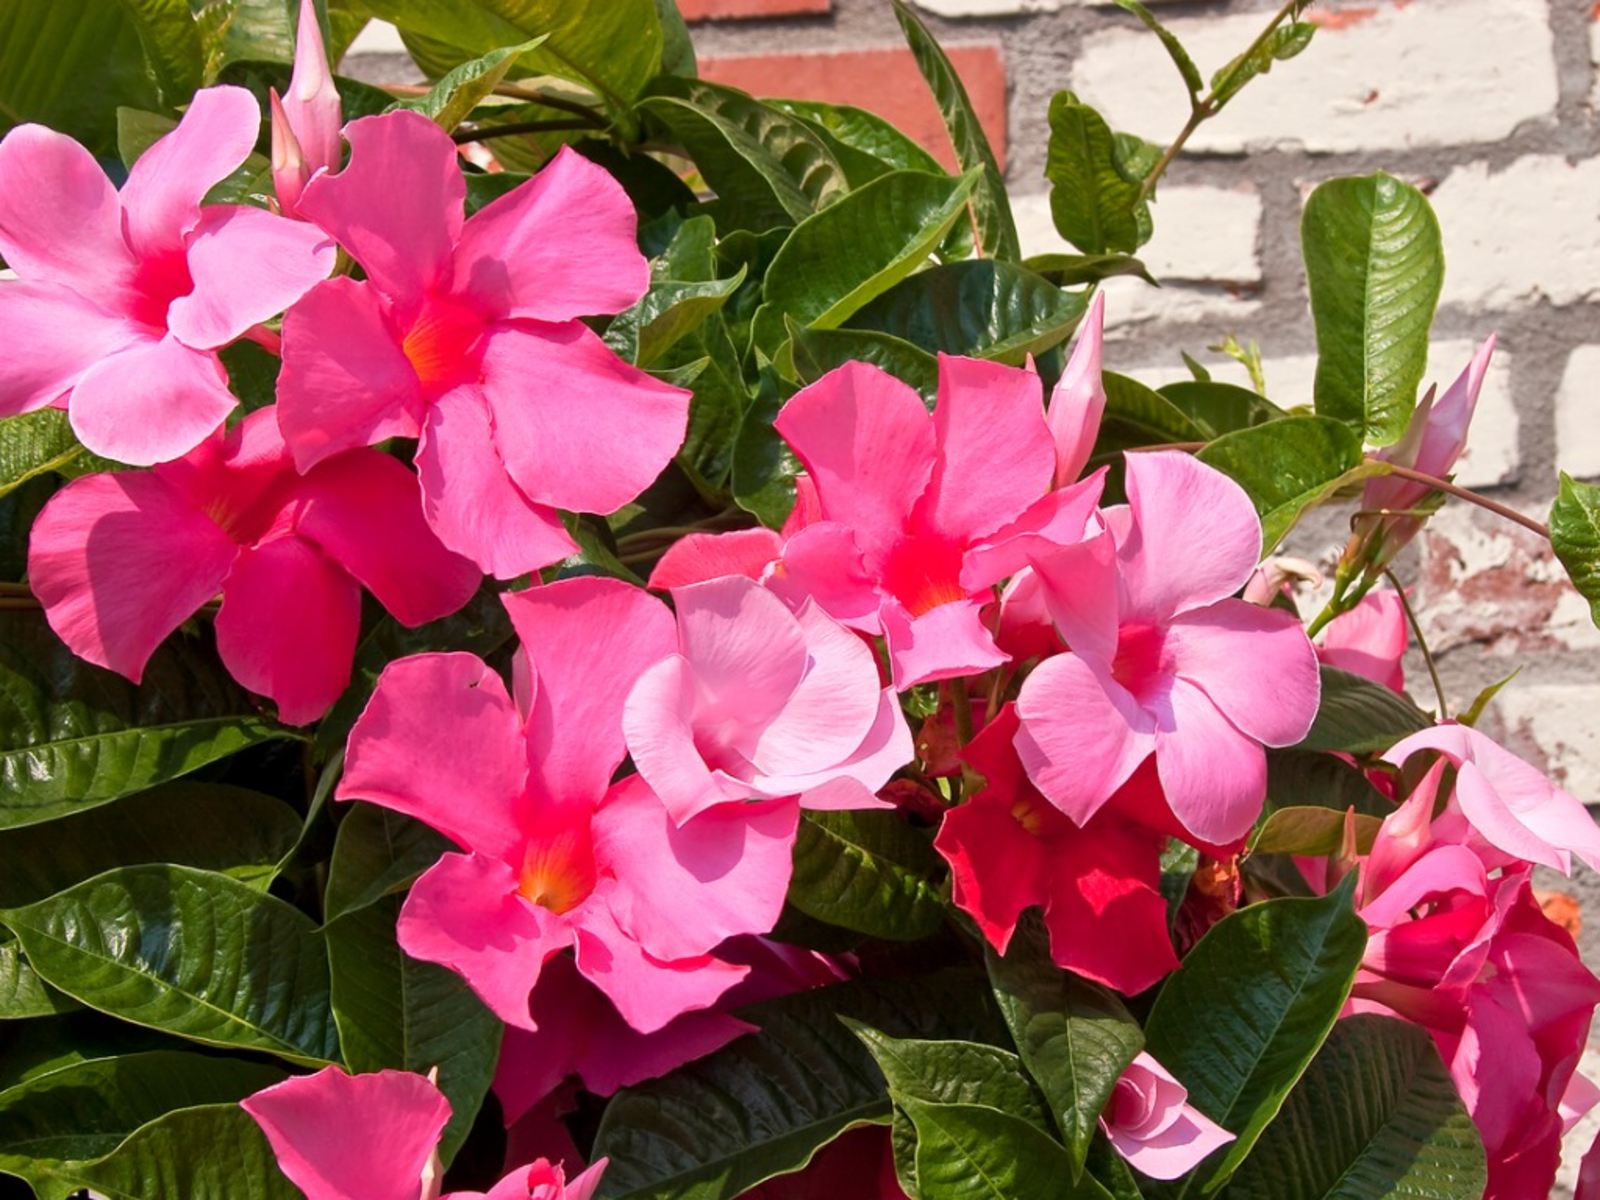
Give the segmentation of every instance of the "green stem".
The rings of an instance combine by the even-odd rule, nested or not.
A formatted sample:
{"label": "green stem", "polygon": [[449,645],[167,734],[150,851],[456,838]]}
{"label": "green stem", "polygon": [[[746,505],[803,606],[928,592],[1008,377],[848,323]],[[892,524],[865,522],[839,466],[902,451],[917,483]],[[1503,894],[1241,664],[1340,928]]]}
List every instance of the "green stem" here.
{"label": "green stem", "polygon": [[529,134],[595,129],[600,127],[589,122],[578,120],[554,120],[550,121],[531,121],[460,131],[450,135],[456,144],[466,144],[499,138]]}
{"label": "green stem", "polygon": [[[974,721],[965,678],[958,677],[949,680],[949,696],[958,745],[964,748],[974,737]],[[982,788],[983,779],[970,765],[962,761],[962,793],[964,798],[969,798]]]}
{"label": "green stem", "polygon": [[1440,721],[1449,720],[1449,715],[1445,694],[1433,655],[1425,639],[1418,619],[1400,582],[1389,569],[1385,568],[1382,573],[1398,595],[1404,612],[1430,675],[1438,703]]}

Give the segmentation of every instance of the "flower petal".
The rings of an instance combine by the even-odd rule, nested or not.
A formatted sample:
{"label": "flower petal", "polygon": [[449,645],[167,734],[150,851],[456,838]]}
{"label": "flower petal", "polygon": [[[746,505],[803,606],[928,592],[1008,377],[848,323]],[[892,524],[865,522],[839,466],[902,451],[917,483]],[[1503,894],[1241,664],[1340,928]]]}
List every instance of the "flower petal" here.
{"label": "flower petal", "polygon": [[637,217],[625,191],[607,171],[565,146],[535,177],[484,207],[464,224],[455,260],[456,288],[493,314],[562,322],[582,316],[616,313],[636,302],[649,285],[651,271],[635,240]]}
{"label": "flower petal", "polygon": [[225,533],[156,476],[145,472],[88,475],[67,485],[55,495],[36,519],[30,541],[28,565],[30,583],[53,629],[78,656],[138,681],[148,657],[169,634],[219,591],[239,549]]}
{"label": "flower petal", "polygon": [[745,577],[728,577],[677,590],[672,594],[677,612],[679,649],[691,668],[700,693],[695,715],[696,724],[734,722],[752,732],[765,727],[783,710],[809,668],[810,655],[801,623],[778,598]]}
{"label": "flower petal", "polygon": [[649,783],[677,823],[681,824],[716,804],[748,797],[751,790],[741,785],[725,788],[725,776],[711,772],[695,744],[695,732],[691,719],[697,694],[692,671],[685,659],[675,654],[653,665],[640,676],[627,700],[622,719],[626,742],[638,773]]}
{"label": "flower petal", "polygon": [[834,764],[849,758],[859,749],[876,720],[881,698],[878,664],[871,648],[860,636],[842,627],[813,603],[804,604],[796,617],[803,634],[809,663],[784,706],[758,735],[751,763],[763,774],[777,775],[814,770],[819,763]]}
{"label": "flower petal", "polygon": [[574,511],[609,513],[629,502],[651,484],[682,443],[687,421],[688,393],[653,378],[618,358],[595,334],[577,322],[556,325],[521,321],[490,326],[484,343],[482,388],[494,418],[496,445],[513,480],[531,500]]}
{"label": "flower petal", "polygon": [[718,534],[694,533],[680,538],[672,544],[653,569],[647,585],[654,590],[667,590],[730,575],[739,575],[759,581],[783,552],[783,540],[772,530],[760,526]]}
{"label": "flower petal", "polygon": [[944,815],[934,846],[950,865],[953,902],[973,918],[987,939],[1001,954],[1005,952],[1022,912],[1045,899],[1049,866],[1044,843],[1028,834],[1013,815],[1011,798],[998,789],[990,788]]}
{"label": "flower petal", "polygon": [[1046,417],[1055,450],[1054,488],[1065,488],[1078,478],[1090,455],[1098,433],[1107,400],[1102,372],[1104,307],[1104,293],[1097,291],[1082,324],[1071,356],[1050,397]]}
{"label": "flower petal", "polygon": [[168,328],[184,344],[199,349],[212,349],[232,342],[252,326],[282,313],[333,270],[337,247],[316,227],[243,205],[207,206],[188,241],[188,267],[194,282],[193,292],[173,300],[167,312]]}
{"label": "flower petal", "polygon": [[587,914],[583,926],[577,930],[575,944],[578,970],[610,998],[625,1021],[641,1033],[655,1033],[684,1013],[709,1007],[750,970],[706,955],[665,962],[650,955],[612,923]]}
{"label": "flower petal", "polygon": [[215,622],[219,654],[231,674],[244,686],[277,702],[282,721],[295,726],[320,718],[348,686],[360,623],[361,589],[347,573],[310,542],[289,535],[240,552],[223,586],[223,603]]}
{"label": "flower petal", "polygon": [[90,368],[109,356],[148,339],[147,333],[125,318],[113,316],[72,289],[54,283],[17,280],[0,283],[0,418],[40,409],[61,399]]}
{"label": "flower petal", "polygon": [[1244,836],[1260,814],[1266,792],[1266,757],[1260,745],[1233,726],[1206,694],[1181,678],[1170,689],[1171,721],[1158,727],[1154,735],[1158,776],[1173,813],[1195,837],[1220,846]]}
{"label": "flower petal", "polygon": [[901,692],[929,681],[977,674],[1008,661],[981,620],[982,606],[977,600],[960,600],[936,606],[919,616],[912,616],[898,603],[884,603],[881,612],[895,689]]}
{"label": "flower petal", "polygon": [[116,309],[125,306],[138,264],[123,238],[122,207],[116,189],[91,153],[72,138],[37,124],[23,124],[11,130],[0,143],[0,255],[22,280],[54,282]]}
{"label": "flower petal", "polygon": [[1238,730],[1265,745],[1279,747],[1295,744],[1304,737],[1316,715],[1320,699],[1320,677],[1315,653],[1295,614],[1253,605],[1241,600],[1228,599],[1178,615],[1167,630],[1164,644],[1175,674],[1199,687]]}
{"label": "flower petal", "polygon": [[522,838],[513,817],[523,792],[527,766],[520,719],[500,677],[472,654],[418,654],[386,665],[373,694],[351,731],[343,774],[334,794],[338,800],[362,799],[420,819],[469,850],[508,859],[521,854]]}
{"label": "flower petal", "polygon": [[158,341],[139,342],[114,352],[87,370],[74,388],[69,403],[69,418],[79,439],[89,451],[118,462],[145,466],[174,459],[194,448],[222,423],[239,402],[228,389],[226,374],[214,353],[188,348],[169,335]]}

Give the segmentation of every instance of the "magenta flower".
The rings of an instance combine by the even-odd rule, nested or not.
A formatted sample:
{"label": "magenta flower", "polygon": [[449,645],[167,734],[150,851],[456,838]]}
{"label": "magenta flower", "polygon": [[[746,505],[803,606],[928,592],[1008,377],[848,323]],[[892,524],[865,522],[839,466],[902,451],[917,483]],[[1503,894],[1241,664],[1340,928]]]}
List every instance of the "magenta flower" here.
{"label": "magenta flower", "polygon": [[281,100],[275,89],[270,90],[272,173],[276,198],[284,214],[297,216],[298,202],[307,183],[320,171],[337,171],[341,155],[341,103],[328,63],[315,3],[300,4],[293,69],[286,94]]}
{"label": "magenta flower", "polygon": [[1152,1055],[1141,1051],[1117,1082],[1099,1122],[1115,1149],[1130,1165],[1148,1177],[1164,1180],[1177,1179],[1217,1148],[1234,1140],[1234,1136],[1187,1103],[1187,1090]]}
{"label": "magenta flower", "polygon": [[339,799],[364,799],[419,818],[454,839],[466,852],[447,854],[415,883],[402,911],[398,939],[410,955],[454,969],[507,1024],[531,1030],[530,995],[548,958],[571,946],[578,972],[604,992],[634,1029],[651,1033],[682,1013],[707,1007],[748,971],[710,954],[728,936],[769,931],[784,901],[799,810],[792,801],[725,807],[679,826],[639,775],[611,782],[624,754],[621,720],[624,698],[641,673],[674,650],[672,617],[660,600],[612,579],[575,578],[504,598],[522,643],[517,703],[483,661],[466,654],[426,654],[389,664],[350,738]]}
{"label": "magenta flower", "polygon": [[402,623],[414,627],[456,611],[472,595],[482,578],[470,562],[444,549],[421,518],[416,477],[398,462],[375,450],[361,449],[324,461],[304,477],[296,473],[270,408],[249,415],[224,436],[219,430],[181,458],[149,470],[90,475],[71,482],[51,499],[34,524],[29,549],[29,580],[53,629],[78,656],[138,682],[149,656],[170,633],[220,591],[223,602],[214,624],[221,661],[241,684],[276,701],[283,721],[298,725],[320,717],[347,686],[359,629],[363,586]]}
{"label": "magenta flower", "polygon": [[636,768],[679,824],[728,802],[796,796],[807,809],[883,806],[875,794],[913,755],[912,739],[893,688],[884,688],[869,644],[808,602],[793,614],[781,600],[744,576],[730,576],[673,591],[678,623],[676,651],[644,671],[628,699],[622,724]]}
{"label": "magenta flower", "polygon": [[838,621],[886,637],[895,688],[980,672],[1007,661],[979,616],[993,585],[1025,564],[1014,543],[1044,539],[1073,543],[1081,538],[1101,489],[1098,475],[1075,487],[1051,491],[1058,463],[1056,446],[1042,411],[1037,375],[979,360],[940,356],[939,402],[931,416],[913,389],[869,364],[847,363],[793,396],[774,423],[801,460],[816,489],[821,516],[790,537],[770,586],[796,605],[808,595]]}
{"label": "magenta flower", "polygon": [[207,191],[245,161],[256,140],[261,116],[253,98],[241,87],[217,87],[198,92],[180,124],[139,158],[119,195],[88,151],[71,139],[38,125],[19,125],[0,142],[0,252],[19,279],[0,283],[0,418],[54,405],[66,408],[74,431],[88,450],[120,462],[147,465],[182,456],[218,427],[237,404],[216,351],[289,306],[332,269],[335,248],[319,230],[251,207],[201,204]]}
{"label": "magenta flower", "polygon": [[1261,536],[1259,521],[1242,488],[1186,454],[1159,451],[1127,457],[1128,506],[1107,511],[1105,533],[1034,559],[1055,625],[1071,651],[1043,661],[1025,681],[1017,703],[1022,726],[1016,741],[1024,766],[1043,795],[1079,824],[1087,821],[1151,754],[1171,809],[1192,837],[1218,845],[1233,841],[1247,833],[1265,800],[1265,746],[1287,746],[1303,738],[1318,708],[1320,687],[1314,650],[1294,616],[1232,598],[1256,568]]}
{"label": "magenta flower", "polygon": [[[441,1167],[436,1144],[452,1112],[448,1101],[428,1077],[395,1070],[352,1076],[332,1065],[312,1075],[293,1077],[242,1100],[241,1105],[263,1130],[283,1172],[309,1200],[439,1200]],[[442,1200],[590,1200],[607,1161],[602,1158],[568,1184],[562,1167],[542,1159],[509,1172],[489,1193],[452,1192]]]}
{"label": "magenta flower", "polygon": [[514,578],[575,551],[556,508],[609,513],[635,497],[673,456],[687,425],[687,395],[622,362],[576,317],[617,311],[637,300],[649,282],[648,266],[635,245],[635,213],[622,190],[605,171],[565,149],[535,178],[463,221],[465,187],[451,138],[420,113],[400,111],[349,123],[350,160],[343,172],[312,179],[299,200],[298,213],[328,230],[364,269],[367,279],[333,278],[311,290],[286,316],[278,419],[302,471],[331,454],[396,436],[421,438],[416,454],[427,519],[444,542],[499,578]]}

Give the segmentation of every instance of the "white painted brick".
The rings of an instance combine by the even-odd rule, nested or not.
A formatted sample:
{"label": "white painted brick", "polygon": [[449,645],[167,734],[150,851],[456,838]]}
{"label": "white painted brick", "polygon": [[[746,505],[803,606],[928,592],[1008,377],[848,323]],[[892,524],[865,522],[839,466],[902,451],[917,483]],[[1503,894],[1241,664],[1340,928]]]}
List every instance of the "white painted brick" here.
{"label": "white painted brick", "polygon": [[[1519,464],[1519,425],[1511,389],[1511,361],[1502,342],[1490,365],[1481,390],[1466,449],[1456,469],[1456,483],[1469,488],[1493,487],[1514,480]],[[1309,406],[1313,403],[1316,359],[1314,355],[1267,357],[1262,363],[1269,397],[1281,407]],[[1431,346],[1425,383],[1436,381],[1441,389],[1449,386],[1469,360],[1476,346],[1468,341],[1440,341]],[[1243,365],[1215,354],[1197,355],[1216,378],[1249,387],[1248,375]],[[1188,377],[1180,362],[1174,361],[1172,368],[1150,368],[1123,372],[1154,386]]]}
{"label": "white painted brick", "polygon": [[1556,445],[1556,466],[1575,476],[1592,479],[1600,476],[1600,345],[1587,345],[1576,348],[1569,357],[1555,401]]}
{"label": "white painted brick", "polygon": [[1600,107],[1600,18],[1592,17],[1590,25],[1590,54],[1591,66],[1595,68],[1590,101],[1591,107]]}
{"label": "white painted brick", "polygon": [[366,25],[346,50],[346,55],[377,54],[408,54],[407,50],[396,27],[390,22],[373,20]]}
{"label": "white painted brick", "polygon": [[[1198,186],[1163,189],[1153,209],[1155,234],[1137,254],[1164,287],[1157,289],[1133,277],[1106,280],[1108,337],[1123,338],[1136,328],[1155,322],[1209,321],[1223,329],[1238,328],[1260,311],[1260,302],[1252,297],[1263,276],[1258,246],[1262,214],[1261,196],[1252,188],[1231,189]],[[1012,198],[1024,255],[1076,252],[1053,229],[1047,192]]]}
{"label": "white painted brick", "polygon": [[[1503,141],[1524,120],[1554,120],[1558,88],[1547,0],[1415,0],[1323,14],[1324,25],[1302,56],[1251,82],[1216,119],[1205,123],[1188,144],[1194,151],[1225,153],[1277,146],[1301,146],[1313,152],[1340,152]],[[1159,142],[1170,141],[1188,117],[1187,97],[1157,38],[1141,30],[1112,30],[1088,37],[1070,76],[1073,89],[1103,112],[1113,127]],[[1169,22],[1207,76],[1247,47],[1263,26],[1264,12],[1177,20]]]}
{"label": "white painted brick", "polygon": [[[1060,6],[1060,0],[915,0],[916,7],[941,17],[958,19],[963,18],[984,18],[1056,11]],[[1068,0],[1069,3],[1080,4],[1091,2],[1091,0]]]}
{"label": "white painted brick", "polygon": [[1493,174],[1483,161],[1458,167],[1440,184],[1431,197],[1442,231],[1447,266],[1441,302],[1476,309],[1500,309],[1529,306],[1544,298],[1559,306],[1600,297],[1600,161],[1588,160],[1573,164],[1558,156],[1526,156]]}
{"label": "white painted brick", "polygon": [[1584,683],[1562,684],[1553,683],[1520,685],[1515,681],[1498,694],[1493,704],[1506,728],[1509,741],[1520,754],[1533,747],[1544,761],[1534,763],[1546,770],[1556,782],[1588,805],[1600,802],[1600,725],[1593,716],[1600,708],[1600,685]]}

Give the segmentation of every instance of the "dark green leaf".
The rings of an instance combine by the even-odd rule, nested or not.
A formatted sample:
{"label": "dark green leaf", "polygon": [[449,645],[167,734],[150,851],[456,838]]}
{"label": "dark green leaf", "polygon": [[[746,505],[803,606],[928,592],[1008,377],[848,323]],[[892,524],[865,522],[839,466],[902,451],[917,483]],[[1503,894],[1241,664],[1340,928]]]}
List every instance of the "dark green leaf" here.
{"label": "dark green leaf", "polygon": [[16,940],[8,936],[0,936],[0,1021],[25,1019],[72,1011],[80,1007],[75,1001],[45,984],[28,962]]}
{"label": "dark green leaf", "polygon": [[793,508],[795,499],[794,478],[799,471],[799,461],[773,427],[773,422],[785,399],[773,371],[763,372],[759,391],[744,412],[735,444],[731,477],[733,496],[740,507],[756,516],[764,524],[778,529]]}
{"label": "dark green leaf", "polygon": [[456,849],[454,842],[422,822],[378,805],[355,802],[341,821],[330,861],[324,907],[326,921],[331,922],[405,889],[444,854]]}
{"label": "dark green leaf", "polygon": [[939,107],[961,171],[979,173],[970,197],[981,257],[1013,262],[1021,258],[1020,244],[1003,177],[980,122],[955,69],[928,29],[903,0],[895,0],[894,10],[905,37]]}
{"label": "dark green leaf", "polygon": [[546,36],[538,36],[517,45],[498,48],[453,68],[425,94],[412,100],[401,101],[395,107],[417,111],[430,118],[447,132],[453,131],[502,81],[521,56],[534,50],[546,40]]}
{"label": "dark green leaf", "polygon": [[849,361],[869,362],[916,389],[931,408],[937,396],[937,357],[920,347],[888,334],[850,329],[808,330],[790,320],[788,326],[796,375],[801,383],[809,384]]}
{"label": "dark green leaf", "polygon": [[1148,209],[1140,197],[1142,178],[1126,168],[1113,133],[1099,113],[1066,90],[1053,97],[1049,111],[1050,136],[1045,173],[1052,186],[1050,198],[1053,221],[1062,237],[1086,254],[1133,253],[1148,237]]}
{"label": "dark green leaf", "polygon": [[1366,946],[1366,926],[1352,909],[1353,873],[1333,893],[1318,899],[1281,898],[1250,905],[1231,914],[1210,929],[1163,985],[1146,1026],[1146,1047],[1188,1090],[1188,1102],[1236,1135],[1236,1140],[1213,1154],[1175,1190],[1182,1197],[1196,1181],[1206,1193],[1218,1188],[1247,1156],[1332,1027],[1347,996]]}
{"label": "dark green leaf", "polygon": [[1551,546],[1578,591],[1590,604],[1591,620],[1600,627],[1600,486],[1578,482],[1563,471],[1560,475],[1558,496],[1552,505],[1549,522]]}
{"label": "dark green leaf", "polygon": [[862,811],[809,811],[803,814],[794,848],[794,870],[788,890],[788,902],[807,915],[830,924],[889,940],[913,941],[929,935],[941,925],[946,911],[939,884],[946,871],[942,860],[924,837],[910,827],[898,812]]}
{"label": "dark green leaf", "polygon": [[664,42],[660,70],[662,74],[676,75],[693,78],[697,76],[697,65],[695,52],[687,26],[675,0],[655,0],[657,15],[662,27]]}
{"label": "dark green leaf", "polygon": [[720,313],[713,316],[670,351],[666,362],[685,361],[702,365],[692,384],[688,429],[676,461],[703,497],[719,502],[725,501],[733,469],[735,447],[742,419],[751,402],[751,392],[744,380],[738,353],[729,334],[727,324]]}
{"label": "dark green leaf", "polygon": [[1047,939],[1039,921],[1024,919],[1004,957],[986,949],[991,985],[1025,1065],[1041,1088],[1065,1140],[1073,1179],[1081,1174],[1097,1122],[1118,1079],[1143,1047],[1142,1030],[1111,991],[1057,967],[1050,959]]}
{"label": "dark green leaf", "polygon": [[846,1023],[864,1044],[886,1078],[891,1100],[898,1104],[905,1098],[932,1104],[968,1104],[984,1106],[1015,1116],[1048,1135],[1051,1121],[1015,1053],[997,1047],[967,1041],[896,1039],[862,1024],[847,1019]]}
{"label": "dark green leaf", "polygon": [[1084,294],[1064,291],[1030,270],[1011,263],[983,260],[952,263],[915,273],[875,299],[849,318],[849,327],[892,335],[928,351],[989,359],[1020,366],[1029,354],[1038,354],[1069,339],[1088,307]]}
{"label": "dark green leaf", "polygon": [[450,1103],[452,1116],[441,1137],[440,1151],[447,1166],[470,1131],[494,1075],[504,1026],[458,975],[438,965],[409,957],[396,944],[395,927],[401,904],[397,897],[390,897],[331,922],[326,929],[332,988],[332,1003],[343,1059],[354,1073],[394,1068],[424,1075],[437,1067],[437,1084]]}
{"label": "dark green leaf", "polygon": [[188,0],[118,0],[132,19],[160,93],[168,106],[185,105],[203,82],[204,57],[199,28],[191,12]]}
{"label": "dark green leaf", "polygon": [[898,1101],[916,1130],[915,1167],[919,1190],[930,1200],[1099,1200],[1110,1195],[1093,1177],[1086,1175],[1074,1186],[1067,1151],[1035,1126],[992,1108],[961,1104],[930,1104],[910,1099]]}
{"label": "dark green leaf", "polygon": [[1302,216],[1302,244],[1319,352],[1314,401],[1318,414],[1346,422],[1368,443],[1386,445],[1399,439],[1412,412],[1426,367],[1429,331],[1441,291],[1444,267],[1440,230],[1429,203],[1419,190],[1381,172],[1367,177],[1334,179],[1320,185],[1312,194]]}
{"label": "dark green leaf", "polygon": [[1131,444],[1155,444],[1206,440],[1206,431],[1163,395],[1131,378],[1111,372],[1103,372],[1103,383],[1107,397],[1104,421],[1123,426],[1138,439]]}
{"label": "dark green leaf", "polygon": [[1432,719],[1403,696],[1364,677],[1323,665],[1321,669],[1321,699],[1317,715],[1305,738],[1292,749],[1306,751],[1334,751],[1353,754],[1379,753],[1408,735],[1433,726]]}
{"label": "dark green leaf", "polygon": [[[237,168],[212,187],[206,194],[203,202],[214,204],[248,204],[265,208],[269,197],[274,195],[271,177],[270,159],[258,153],[251,153]],[[177,120],[165,115],[124,107],[117,110],[117,134],[118,154],[125,166],[131,167],[152,145],[177,127]],[[287,80],[287,70],[279,73]]]}
{"label": "dark green leaf", "polygon": [[636,304],[616,317],[607,331],[606,341],[616,351],[642,368],[659,367],[667,351],[697,328],[722,307],[744,280],[743,268],[731,279],[694,282],[663,280],[654,283]]}
{"label": "dark green leaf", "polygon": [[1267,798],[1265,811],[1269,814],[1279,809],[1312,806],[1343,812],[1353,807],[1358,814],[1382,819],[1394,810],[1394,804],[1378,791],[1361,769],[1333,754],[1291,749],[1267,749]]}
{"label": "dark green leaf", "polygon": [[805,120],[824,138],[846,174],[852,187],[857,187],[892,170],[904,169],[936,174],[943,173],[943,168],[929,152],[886,120],[869,111],[851,106],[799,100],[770,99],[765,102],[780,111]]}
{"label": "dark green leaf", "polygon": [[1381,823],[1380,818],[1317,806],[1288,806],[1274,811],[1261,826],[1251,842],[1251,851],[1260,854],[1286,854],[1310,857],[1321,857],[1338,853],[1343,844],[1347,826],[1353,826],[1355,851],[1360,854],[1369,854]]}
{"label": "dark green leaf", "polygon": [[337,1059],[337,1040],[330,1011],[327,959],[312,922],[292,907],[226,876],[182,867],[149,865],[113,870],[31,906],[0,911],[0,919],[17,935],[33,967],[48,983],[85,1004],[134,1023],[164,1030],[201,1043],[267,1051],[294,1062],[318,1065]]}
{"label": "dark green leaf", "polygon": [[1368,1014],[1340,1020],[1274,1120],[1235,1175],[1227,1191],[1228,1200],[1360,1200],[1379,1196],[1415,1200],[1481,1197],[1488,1180],[1482,1143],[1427,1030],[1397,1019]]}
{"label": "dark green leaf", "polygon": [[31,479],[59,469],[84,452],[72,431],[65,412],[54,408],[45,408],[0,421],[0,496],[4,496]]}
{"label": "dark green leaf", "polygon": [[0,611],[0,829],[46,821],[129,795],[183,775],[247,746],[291,734],[263,716],[198,639],[177,634],[152,655],[139,686],[76,658],[55,637],[40,612]]}
{"label": "dark green leaf", "polygon": [[207,79],[214,81],[221,77],[225,67],[240,61],[291,63],[293,56],[296,11],[292,10],[290,0],[210,0],[201,7],[197,20],[205,53]]}
{"label": "dark green leaf", "polygon": [[1118,276],[1135,276],[1154,286],[1159,286],[1140,259],[1130,255],[1120,254],[1076,254],[1053,253],[1033,256],[1023,261],[1024,266],[1059,286],[1063,287],[1096,282]]}
{"label": "dark green leaf", "polygon": [[1272,552],[1305,512],[1327,500],[1340,489],[1366,476],[1360,439],[1347,424],[1325,417],[1310,416],[1283,419],[1226,433],[1198,452],[1197,458],[1233,478],[1245,489],[1262,520],[1263,552]]}
{"label": "dark green leaf", "polygon": [[1195,380],[1184,380],[1161,386],[1158,392],[1195,421],[1209,430],[1212,437],[1260,425],[1286,416],[1283,410],[1252,390],[1225,383]]}

